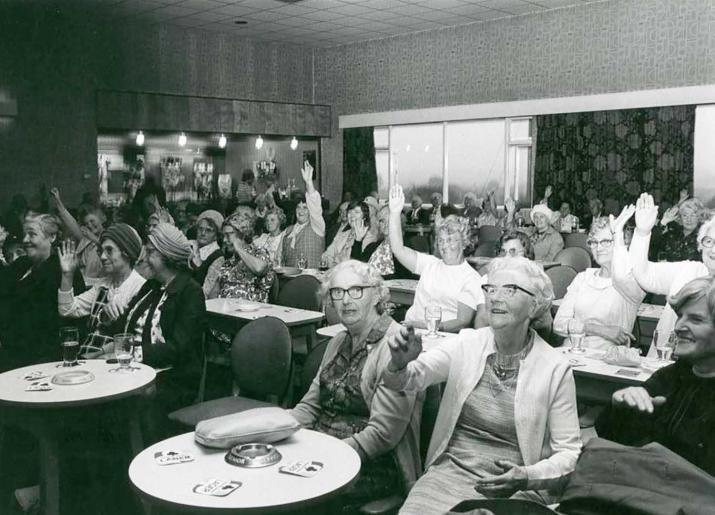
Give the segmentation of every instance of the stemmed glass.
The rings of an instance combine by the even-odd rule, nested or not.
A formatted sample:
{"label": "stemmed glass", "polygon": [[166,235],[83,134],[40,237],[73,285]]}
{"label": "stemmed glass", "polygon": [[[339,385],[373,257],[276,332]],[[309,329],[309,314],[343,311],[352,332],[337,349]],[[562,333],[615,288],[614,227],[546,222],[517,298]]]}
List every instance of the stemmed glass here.
{"label": "stemmed glass", "polygon": [[308,267],[308,263],[306,257],[302,255],[298,258],[297,263],[297,267],[302,270],[306,269]]}
{"label": "stemmed glass", "polygon": [[133,358],[134,335],[130,333],[122,333],[114,336],[114,353],[118,363],[119,363],[119,367],[114,369],[110,369],[110,372],[129,372],[138,369],[130,365]]}
{"label": "stemmed glass", "polygon": [[582,346],[583,340],[585,336],[585,326],[582,320],[574,318],[568,321],[567,329],[571,345],[567,352],[581,354],[585,353],[585,349]]}
{"label": "stemmed glass", "polygon": [[425,310],[425,318],[428,331],[424,337],[435,338],[440,336],[437,331],[438,326],[441,321],[442,315],[442,311],[440,306],[436,305],[428,305]]}
{"label": "stemmed glass", "polygon": [[666,331],[659,331],[657,330],[653,332],[653,346],[655,347],[658,361],[665,363],[669,362],[675,345],[676,336],[674,332]]}

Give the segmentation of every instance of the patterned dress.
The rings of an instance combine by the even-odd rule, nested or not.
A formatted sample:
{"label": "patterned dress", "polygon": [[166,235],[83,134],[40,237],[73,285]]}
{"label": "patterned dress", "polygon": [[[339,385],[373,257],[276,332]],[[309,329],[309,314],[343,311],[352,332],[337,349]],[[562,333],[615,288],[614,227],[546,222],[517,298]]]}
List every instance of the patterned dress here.
{"label": "patterned dress", "polygon": [[369,258],[368,263],[376,268],[380,274],[384,276],[395,274],[395,265],[389,241],[385,238]]}
{"label": "patterned dress", "polygon": [[269,264],[269,270],[262,276],[255,275],[239,257],[235,255],[225,260],[218,273],[219,298],[239,298],[259,302],[267,302],[270,289],[273,282],[275,273],[273,270],[269,254],[266,250],[257,248],[253,245],[248,245],[246,249],[248,253],[264,261]]}

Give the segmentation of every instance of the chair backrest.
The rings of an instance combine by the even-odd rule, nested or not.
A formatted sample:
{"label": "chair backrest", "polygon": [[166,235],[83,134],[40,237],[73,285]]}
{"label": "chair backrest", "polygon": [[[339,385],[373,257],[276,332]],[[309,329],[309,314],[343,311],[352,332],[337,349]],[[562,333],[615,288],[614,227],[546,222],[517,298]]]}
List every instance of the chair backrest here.
{"label": "chair backrest", "polygon": [[273,278],[269,292],[268,298],[268,302],[272,304],[278,304],[278,297],[280,289],[280,284],[278,274],[273,274]]}
{"label": "chair backrest", "polygon": [[302,275],[287,282],[281,289],[278,295],[277,304],[290,307],[315,311],[320,311],[321,303],[318,296],[320,284],[317,278],[309,275]]}
{"label": "chair backrest", "polygon": [[588,237],[588,233],[581,233],[578,232],[574,233],[568,233],[562,234],[563,239],[564,243],[564,248],[568,248],[575,247],[581,248],[587,251],[590,256],[591,250],[587,243]]}
{"label": "chair backrest", "polygon": [[416,251],[421,252],[428,254],[432,253],[431,252],[430,247],[429,236],[424,235],[415,234],[417,235],[411,235],[407,238],[405,243],[407,247],[411,248]]}
{"label": "chair backrest", "polygon": [[495,226],[491,225],[485,225],[478,228],[478,239],[479,243],[484,242],[495,242],[499,241],[503,231],[499,228]]}
{"label": "chair backrest", "polygon": [[234,380],[242,396],[263,400],[273,401],[270,397],[277,398],[273,402],[282,403],[290,385],[292,370],[292,340],[288,328],[283,321],[275,317],[266,316],[252,321],[245,325],[234,337],[231,352],[231,361]]}
{"label": "chair backrest", "polygon": [[591,266],[591,257],[584,249],[577,247],[572,247],[568,248],[564,248],[555,256],[554,261],[564,265],[570,266],[578,272],[584,271]]}
{"label": "chair backrest", "polygon": [[320,367],[329,340],[325,340],[314,346],[306,356],[300,375],[300,385],[295,389],[294,403],[297,404],[307,392]]}
{"label": "chair backrest", "polygon": [[483,243],[480,238],[479,242],[472,255],[476,257],[496,257],[496,245],[494,241],[484,241]]}
{"label": "chair backrest", "polygon": [[568,287],[576,276],[577,272],[572,267],[565,265],[560,265],[548,269],[545,273],[552,281],[554,291],[555,299],[560,299],[564,297]]}

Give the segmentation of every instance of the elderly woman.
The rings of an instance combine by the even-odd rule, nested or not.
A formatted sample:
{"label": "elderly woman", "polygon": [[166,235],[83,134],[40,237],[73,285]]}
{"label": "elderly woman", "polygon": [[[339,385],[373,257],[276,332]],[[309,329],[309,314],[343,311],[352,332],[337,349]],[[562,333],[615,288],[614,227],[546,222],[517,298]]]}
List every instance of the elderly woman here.
{"label": "elderly woman", "polygon": [[541,261],[553,261],[556,255],[564,248],[564,244],[562,236],[550,225],[553,218],[553,213],[545,204],[537,204],[531,210],[530,215],[535,229],[530,238],[534,252],[535,259]]}
{"label": "elderly woman", "polygon": [[201,285],[205,293],[211,289],[212,285],[204,283],[209,269],[214,262],[223,260],[223,255],[219,242],[219,236],[225,218],[217,211],[213,210],[206,210],[199,215],[196,226],[197,230],[196,242],[189,262],[189,267],[196,282]]}
{"label": "elderly woman", "polygon": [[348,229],[336,234],[335,238],[322,255],[321,261],[331,267],[336,264],[351,258],[366,262],[379,245],[377,232],[370,215],[370,208],[365,201],[354,201],[349,204],[347,213],[348,221]]}
{"label": "elderly woman", "polygon": [[368,264],[374,266],[383,277],[392,276],[396,271],[393,256],[388,237],[389,231],[389,221],[390,213],[389,206],[385,205],[377,212],[377,219],[378,235],[381,240],[380,244],[372,254],[368,260]]}
{"label": "elderly woman", "polygon": [[534,259],[534,252],[529,238],[524,232],[512,230],[507,230],[502,235],[496,244],[497,255],[503,257],[525,257],[532,260]]}
{"label": "elderly woman", "polygon": [[104,278],[87,290],[76,295],[73,289],[73,280],[78,265],[77,250],[73,242],[64,242],[59,253],[60,265],[62,273],[60,286],[57,294],[58,306],[60,316],[77,318],[89,316],[88,327],[89,336],[87,343],[92,346],[102,348],[107,338],[112,336],[110,329],[111,323],[117,319],[145,283],[145,279],[133,269],[140,256],[142,249],[142,242],[137,232],[129,225],[122,223],[109,225],[100,237],[101,259],[104,270]]}
{"label": "elderly woman", "polygon": [[654,233],[650,251],[650,258],[659,261],[678,261],[689,260],[694,261],[700,259],[700,252],[697,239],[698,229],[702,223],[706,222],[711,216],[710,212],[698,198],[690,198],[683,201],[665,212],[660,222],[658,229]]}
{"label": "elderly woman", "polygon": [[388,389],[380,383],[380,374],[391,358],[386,339],[399,331],[400,326],[383,312],[383,305],[389,293],[377,271],[367,264],[351,259],[337,265],[329,272],[322,285],[323,296],[335,309],[346,330],[332,338],[327,347],[319,370],[306,394],[291,412],[303,426],[340,438],[359,453],[362,463],[360,475],[348,492],[348,504],[357,504],[377,498],[392,495],[399,490],[408,488],[415,480],[419,471],[418,432],[420,409],[415,409],[417,394],[401,394]]}
{"label": "elderly woman", "polygon": [[254,239],[253,243],[256,248],[265,250],[268,253],[270,260],[274,267],[280,266],[282,261],[282,253],[283,239],[285,235],[284,228],[286,224],[286,217],[282,209],[277,207],[272,207],[266,214],[264,220],[264,227],[266,232]]}
{"label": "elderly woman", "polygon": [[422,198],[416,194],[411,197],[411,207],[407,214],[406,221],[410,224],[429,224],[430,220],[430,211],[422,208],[423,203]]}
{"label": "elderly woman", "polygon": [[286,229],[283,241],[283,264],[292,267],[298,266],[300,260],[304,260],[308,268],[318,268],[322,254],[325,249],[325,222],[322,216],[322,207],[320,195],[314,186],[312,178],[313,167],[305,160],[301,173],[306,189],[305,198],[298,201],[295,212],[296,223]]}
{"label": "elderly woman", "polygon": [[161,223],[150,232],[145,248],[145,257],[151,276],[130,302],[118,324],[125,333],[132,333],[136,346],[135,359],[160,370],[157,379],[157,405],[163,414],[195,402],[202,368],[203,336],[206,321],[205,300],[201,287],[194,281],[186,266],[192,251],[190,243],[179,229],[167,223]]}
{"label": "elderly woman", "polygon": [[581,448],[574,379],[567,358],[559,351],[551,347],[530,328],[531,323],[549,309],[553,296],[551,282],[538,265],[524,258],[496,258],[493,263],[488,284],[482,285],[488,301],[489,327],[462,331],[457,338],[448,340],[422,354],[421,338],[404,329],[390,342],[391,359],[382,376],[385,385],[400,392],[424,391],[429,385],[447,381],[425,463],[426,471],[414,486],[401,510],[403,514],[444,513],[461,501],[476,497],[515,497],[545,503],[555,502],[560,488],[574,468]]}
{"label": "elderly woman", "polygon": [[[553,327],[554,332],[564,337],[568,336],[568,323],[573,317],[584,322],[585,330],[584,347],[605,350],[615,345],[630,345],[635,339],[631,332],[636,319],[638,307],[646,295],[629,272],[627,249],[624,240],[624,225],[636,209],[632,206],[624,208],[618,219],[599,218],[593,221],[587,240],[594,258],[600,268],[590,268],[578,274],[570,285],[555,317]],[[618,273],[614,269],[619,266],[626,273]]]}
{"label": "elderly woman", "polygon": [[[31,364],[55,361],[59,358],[58,333],[60,322],[57,299],[61,276],[59,260],[54,248],[59,229],[58,219],[51,215],[27,216],[23,225],[23,245],[27,255],[18,258],[9,266],[0,268],[0,347],[0,372]],[[72,278],[72,283],[76,291],[85,291],[81,274],[75,273]]]}
{"label": "elderly woman", "polygon": [[403,242],[400,216],[404,203],[404,195],[400,185],[394,185],[390,192],[389,206],[390,210],[389,233],[389,240],[394,256],[411,272],[420,276],[415,293],[414,302],[406,314],[405,321],[417,327],[426,327],[425,318],[425,311],[428,306],[437,306],[441,308],[442,317],[439,326],[439,330],[455,332],[470,325],[479,306],[484,304],[484,298],[480,288],[481,284],[481,276],[465,261],[464,252],[470,238],[469,227],[466,219],[453,215],[447,216],[441,224],[437,226],[435,238],[441,258],[418,252],[405,246]]}
{"label": "elderly woman", "polygon": [[234,214],[229,217],[225,222],[222,229],[225,255],[229,256],[217,268],[210,270],[207,279],[214,285],[207,298],[240,298],[260,302],[267,302],[271,286],[275,275],[272,266],[269,254],[265,249],[260,249],[252,243],[255,224],[255,217],[252,209],[247,206],[239,206]]}

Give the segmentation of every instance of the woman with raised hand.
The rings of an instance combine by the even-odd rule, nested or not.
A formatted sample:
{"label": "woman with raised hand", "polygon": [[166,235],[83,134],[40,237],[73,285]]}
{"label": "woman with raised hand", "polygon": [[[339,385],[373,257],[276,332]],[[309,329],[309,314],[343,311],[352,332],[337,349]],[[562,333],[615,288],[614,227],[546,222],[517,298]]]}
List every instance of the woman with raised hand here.
{"label": "woman with raised hand", "polygon": [[323,254],[321,260],[331,267],[348,259],[356,259],[366,263],[379,244],[378,232],[375,226],[375,221],[371,218],[369,205],[363,201],[353,201],[348,206],[347,210],[348,230],[338,233]]}
{"label": "woman with raised hand", "polygon": [[697,237],[699,226],[711,218],[710,210],[706,208],[702,201],[697,198],[687,198],[688,193],[685,189],[681,194],[681,201],[675,206],[665,212],[652,238],[650,257],[659,261],[700,260],[700,254]]}
{"label": "woman with raised hand", "polygon": [[387,387],[398,391],[419,392],[433,384],[446,383],[425,463],[426,472],[415,484],[400,512],[406,514],[444,513],[464,499],[506,497],[526,499],[546,504],[557,502],[560,491],[575,466],[581,447],[574,378],[567,358],[539,337],[530,325],[550,308],[553,295],[551,281],[537,264],[524,258],[497,258],[493,261],[488,283],[482,286],[486,296],[489,326],[475,330],[462,330],[458,336],[422,353],[421,337],[406,328],[389,341],[391,358],[381,378]]}
{"label": "woman with raised hand", "polygon": [[306,188],[305,197],[299,199],[295,209],[296,223],[286,229],[283,241],[283,265],[296,267],[304,259],[308,268],[318,268],[322,254],[325,249],[325,222],[322,216],[322,207],[320,195],[313,185],[312,175],[314,168],[305,160],[301,173]]}
{"label": "woman with raised hand", "polygon": [[410,272],[421,276],[415,292],[414,302],[407,312],[405,321],[416,327],[426,327],[425,312],[428,306],[439,306],[442,316],[437,330],[457,332],[471,324],[479,307],[484,305],[484,296],[481,290],[482,277],[465,261],[465,248],[470,244],[470,230],[468,222],[465,218],[454,215],[447,216],[436,228],[435,239],[441,258],[418,252],[404,245],[400,216],[405,203],[404,194],[400,185],[394,185],[390,192],[389,204],[390,210],[389,241],[394,255]]}

